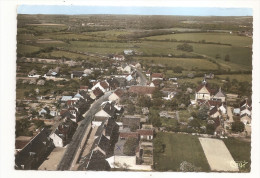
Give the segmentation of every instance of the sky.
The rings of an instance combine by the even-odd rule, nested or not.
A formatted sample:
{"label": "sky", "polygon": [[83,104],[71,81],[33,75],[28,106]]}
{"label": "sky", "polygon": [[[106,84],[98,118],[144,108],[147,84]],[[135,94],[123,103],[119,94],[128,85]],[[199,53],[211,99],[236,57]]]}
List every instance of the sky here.
{"label": "sky", "polygon": [[169,15],[204,16],[252,16],[253,13],[251,8],[212,8],[204,7],[200,8],[196,7],[135,7],[127,6],[121,7],[117,6],[76,6],[46,5],[20,5],[17,10],[18,14],[64,14],[69,15],[92,14],[122,14],[145,15]]}

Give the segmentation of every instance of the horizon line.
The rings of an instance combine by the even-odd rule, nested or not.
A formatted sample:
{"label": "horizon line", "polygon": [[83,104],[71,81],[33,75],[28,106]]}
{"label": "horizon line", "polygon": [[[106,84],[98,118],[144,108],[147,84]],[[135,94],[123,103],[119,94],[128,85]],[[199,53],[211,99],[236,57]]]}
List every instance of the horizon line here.
{"label": "horizon line", "polygon": [[251,8],[232,8],[210,7],[147,7],[125,6],[91,6],[57,5],[19,5],[17,8],[17,14],[32,15],[144,15],[179,16],[253,16],[253,12]]}

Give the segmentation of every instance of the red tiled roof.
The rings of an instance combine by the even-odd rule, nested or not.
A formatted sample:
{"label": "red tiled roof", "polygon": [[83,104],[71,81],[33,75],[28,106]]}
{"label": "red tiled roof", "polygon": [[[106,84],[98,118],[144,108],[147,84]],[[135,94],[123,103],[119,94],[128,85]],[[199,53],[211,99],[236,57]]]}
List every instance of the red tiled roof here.
{"label": "red tiled roof", "polygon": [[109,88],[109,86],[106,81],[102,81],[101,80],[100,85],[105,89]]}
{"label": "red tiled roof", "polygon": [[214,108],[210,110],[210,115],[212,115],[218,112],[219,111],[217,107],[215,106]]}
{"label": "red tiled roof", "polygon": [[161,80],[157,79],[158,80],[153,80],[152,82],[155,86],[159,86],[162,82]]}
{"label": "red tiled roof", "polygon": [[141,135],[153,135],[153,133],[154,133],[152,129],[138,129],[137,132]]}
{"label": "red tiled roof", "polygon": [[150,76],[153,78],[163,78],[163,74],[161,73],[154,73]]}
{"label": "red tiled roof", "polygon": [[104,94],[102,90],[97,87],[95,90],[93,90],[94,95],[98,97],[103,95]]}
{"label": "red tiled roof", "polygon": [[80,89],[88,89],[88,86],[80,86]]}
{"label": "red tiled roof", "polygon": [[132,86],[129,88],[129,92],[139,94],[145,95],[146,94],[152,94],[155,90],[156,88],[155,87],[141,86]]}
{"label": "red tiled roof", "polygon": [[138,138],[139,134],[136,132],[120,132],[120,133],[119,137],[122,138]]}
{"label": "red tiled roof", "polygon": [[222,104],[222,102],[221,101],[217,101],[209,100],[206,102],[210,105],[208,106],[216,106],[220,107]]}
{"label": "red tiled roof", "polygon": [[120,97],[124,94],[124,90],[120,89],[117,89],[114,93],[119,97]]}
{"label": "red tiled roof", "polygon": [[72,105],[76,103],[78,101],[74,100],[68,100],[67,103],[67,105]]}
{"label": "red tiled roof", "polygon": [[212,92],[208,86],[208,85],[202,85],[198,87],[196,91],[197,92],[198,92],[205,86],[205,87],[208,91],[209,93],[213,93]]}

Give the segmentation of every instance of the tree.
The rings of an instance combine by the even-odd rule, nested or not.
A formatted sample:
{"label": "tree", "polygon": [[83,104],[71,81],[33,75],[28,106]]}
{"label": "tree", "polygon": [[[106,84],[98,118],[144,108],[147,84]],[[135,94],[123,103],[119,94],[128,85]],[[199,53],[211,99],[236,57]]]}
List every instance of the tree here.
{"label": "tree", "polygon": [[206,133],[209,134],[213,135],[215,131],[216,127],[215,128],[215,124],[207,124],[206,129]]}
{"label": "tree", "polygon": [[230,56],[227,54],[225,57],[225,61],[230,61]]}
{"label": "tree", "polygon": [[158,98],[162,98],[163,97],[163,93],[158,89],[155,89],[153,93],[152,94],[153,99]]}
{"label": "tree", "polygon": [[174,73],[182,73],[183,69],[182,67],[178,66],[177,66],[173,68]]}
{"label": "tree", "polygon": [[128,138],[125,143],[124,145],[123,152],[124,154],[130,156],[134,156],[135,154],[136,147],[138,146],[138,140],[135,138]]}
{"label": "tree", "polygon": [[243,122],[240,121],[236,121],[232,123],[232,131],[237,132],[243,132],[245,128],[245,124],[244,126]]}
{"label": "tree", "polygon": [[141,107],[149,107],[147,108],[151,107],[151,101],[150,97],[145,95],[140,95],[142,96],[138,97],[137,104]]}
{"label": "tree", "polygon": [[129,104],[126,109],[129,114],[134,114],[135,110],[135,106],[133,104]]}
{"label": "tree", "polygon": [[153,140],[155,141],[153,142],[154,146],[154,151],[158,153],[163,153],[165,149],[165,143],[164,145],[160,138],[157,138]]}
{"label": "tree", "polygon": [[187,43],[183,43],[185,44],[181,44],[177,46],[177,49],[180,50],[190,52],[194,51],[193,50],[193,46],[192,46]]}
{"label": "tree", "polygon": [[200,128],[201,124],[200,125],[200,120],[195,118],[193,119],[189,122],[189,126],[193,127],[194,128],[198,128],[196,129]]}
{"label": "tree", "polygon": [[197,116],[198,118],[204,120],[208,118],[208,108],[206,106],[202,106],[199,110]]}

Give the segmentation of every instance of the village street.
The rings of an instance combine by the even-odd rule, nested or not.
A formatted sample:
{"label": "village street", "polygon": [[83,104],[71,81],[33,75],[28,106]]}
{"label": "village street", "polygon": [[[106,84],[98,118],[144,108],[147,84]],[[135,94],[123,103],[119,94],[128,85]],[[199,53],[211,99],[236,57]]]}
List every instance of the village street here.
{"label": "village street", "polygon": [[99,106],[103,103],[102,102],[106,101],[113,91],[110,91],[108,92],[93,103],[91,107],[85,115],[85,119],[80,123],[69,145],[68,145],[66,150],[60,162],[60,164],[57,169],[60,170],[69,170],[71,166],[72,162],[76,161],[74,160],[79,158],[76,156],[81,149],[80,147],[85,143],[84,136],[86,135],[86,131],[87,131],[95,113],[99,110]]}

